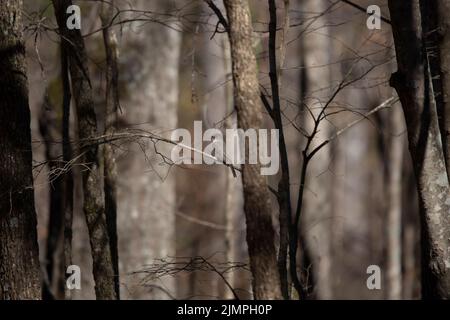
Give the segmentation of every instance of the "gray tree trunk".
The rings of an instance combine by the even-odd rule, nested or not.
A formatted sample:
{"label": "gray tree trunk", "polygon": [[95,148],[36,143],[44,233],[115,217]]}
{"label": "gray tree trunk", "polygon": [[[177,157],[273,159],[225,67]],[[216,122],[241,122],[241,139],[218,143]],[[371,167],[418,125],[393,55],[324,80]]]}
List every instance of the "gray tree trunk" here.
{"label": "gray tree trunk", "polygon": [[[118,163],[118,220],[120,268],[122,276],[122,294],[124,298],[146,299],[165,299],[170,298],[160,287],[175,297],[176,289],[175,279],[168,277],[147,284],[155,287],[141,287],[141,275],[126,275],[142,269],[144,265],[154,263],[156,259],[162,259],[175,256],[175,212],[176,208],[175,185],[175,177],[170,168],[159,155],[155,154],[153,142],[147,141],[140,145],[131,143],[125,147],[129,150]],[[121,120],[122,125],[128,128],[146,130],[170,137],[170,131],[177,128],[178,85],[179,77],[178,72],[182,33],[158,23],[136,23],[124,30],[123,45],[121,49],[120,63],[124,68],[120,70],[121,80],[125,85],[122,104],[123,113]],[[141,1],[135,1],[135,9],[159,12],[170,12],[175,1]],[[157,151],[169,157],[172,146],[157,143]]]}
{"label": "gray tree trunk", "polygon": [[439,298],[446,299],[450,298],[450,215],[450,189],[445,167],[445,161],[443,153],[435,103],[428,69],[423,54],[420,6],[418,0],[406,1],[389,0],[389,6],[397,57],[398,71],[392,76],[391,84],[397,91],[401,101],[406,119],[409,142],[409,147],[415,172],[420,202],[420,212],[422,224],[422,293],[424,298]]}
{"label": "gray tree trunk", "polygon": [[387,193],[388,197],[388,205],[386,226],[387,230],[387,286],[387,298],[391,300],[398,300],[402,298],[402,193],[403,153],[404,147],[403,136],[395,134],[403,127],[402,113],[399,106],[395,106],[388,115],[390,138],[389,144]]}
{"label": "gray tree trunk", "polygon": [[429,61],[433,81],[434,95],[436,103],[439,127],[441,135],[445,160],[447,175],[450,180],[450,73],[450,18],[447,16],[450,9],[450,0],[427,0],[429,1],[420,0],[423,31],[426,47],[427,61]]}
{"label": "gray tree trunk", "polygon": [[[309,250],[311,256],[315,282],[315,293],[318,299],[331,299],[332,295],[330,239],[331,224],[331,208],[330,204],[331,194],[331,181],[332,177],[328,169],[331,162],[330,148],[326,147],[315,155],[308,168],[305,198],[304,218],[301,227],[306,239],[306,246],[305,250]],[[330,41],[329,29],[327,25],[327,16],[321,15],[329,5],[328,1],[322,0],[305,0],[301,9],[308,14],[308,28],[304,40],[303,50],[305,64],[308,90],[305,102],[316,118],[322,110],[330,95],[331,71]],[[329,122],[325,120],[320,123],[319,133],[311,145],[312,149],[330,136],[331,132]],[[303,114],[308,117],[306,126],[310,131],[314,124],[313,120],[307,111]]]}

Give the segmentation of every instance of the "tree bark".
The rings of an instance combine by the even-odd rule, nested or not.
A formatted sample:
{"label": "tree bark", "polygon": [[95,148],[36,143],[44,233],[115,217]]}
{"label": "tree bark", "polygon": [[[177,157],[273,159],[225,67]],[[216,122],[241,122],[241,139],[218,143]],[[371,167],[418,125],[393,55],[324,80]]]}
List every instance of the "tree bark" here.
{"label": "tree bark", "polygon": [[426,58],[430,65],[433,82],[434,94],[437,110],[439,127],[443,146],[443,151],[445,158],[446,169],[448,178],[450,179],[450,32],[450,18],[447,16],[450,9],[450,0],[420,0],[422,19],[423,30],[425,45]]}
{"label": "tree bark", "polygon": [[[256,299],[282,299],[274,241],[275,235],[271,212],[270,196],[266,179],[260,173],[260,164],[252,165],[244,164],[242,174],[244,197],[244,209],[246,217],[247,231],[247,239],[250,261],[250,265],[253,277],[253,292]],[[262,109],[260,98],[256,60],[252,44],[252,27],[250,9],[247,0],[224,0],[228,18],[231,52],[235,102],[239,128],[246,130],[251,128],[257,130],[261,128],[262,122]],[[248,150],[246,150],[246,163],[248,163]]]}
{"label": "tree bark", "polygon": [[389,6],[397,57],[398,71],[391,77],[391,84],[397,91],[402,104],[407,125],[410,152],[412,157],[419,195],[422,233],[421,245],[422,249],[422,294],[424,298],[439,298],[446,299],[450,298],[450,218],[448,214],[450,210],[450,189],[445,167],[445,161],[441,146],[437,114],[431,82],[429,69],[424,58],[420,8],[418,0],[406,1],[389,0]]}
{"label": "tree bark", "polygon": [[82,173],[84,201],[83,208],[88,227],[93,260],[93,271],[95,283],[95,290],[97,299],[104,300],[117,298],[114,288],[114,274],[105,214],[103,188],[103,174],[100,170],[99,146],[93,141],[98,134],[97,127],[97,120],[92,97],[92,89],[89,76],[86,50],[80,29],[68,30],[66,23],[66,9],[72,4],[72,0],[52,0],[61,36],[61,40],[66,49],[73,92],[76,108],[79,130],[80,148],[82,162],[85,168]]}
{"label": "tree bark", "polygon": [[0,300],[13,299],[39,299],[41,296],[35,207],[34,203],[30,122],[30,114],[28,102],[28,90],[25,60],[25,48],[22,36],[22,1],[2,0],[0,4],[0,77],[0,139],[1,152],[0,157]]}
{"label": "tree bark", "polygon": [[[114,30],[109,27],[114,14],[114,0],[107,4],[102,2],[101,13],[101,18],[103,30],[103,38],[106,55],[106,91],[105,114],[105,129],[104,131],[106,136],[111,136],[115,133],[117,125],[117,114],[120,107],[118,78],[119,74],[118,65],[117,39]],[[112,144],[107,144],[103,146],[104,166],[104,181],[105,209],[106,219],[114,272],[114,284],[117,297],[120,298],[119,258],[118,253],[117,214],[117,168],[115,154]]]}

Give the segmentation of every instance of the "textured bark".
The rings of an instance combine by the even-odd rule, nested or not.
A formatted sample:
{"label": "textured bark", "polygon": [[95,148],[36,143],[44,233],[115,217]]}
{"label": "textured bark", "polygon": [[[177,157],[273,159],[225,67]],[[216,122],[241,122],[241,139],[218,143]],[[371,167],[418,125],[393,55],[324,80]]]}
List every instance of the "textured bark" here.
{"label": "textured bark", "polygon": [[[250,265],[253,277],[253,292],[256,299],[282,299],[274,241],[274,229],[272,221],[270,198],[266,178],[260,175],[260,164],[255,165],[243,165],[242,175],[244,195],[244,209],[246,217],[247,231],[247,239],[250,261]],[[260,99],[256,60],[252,45],[252,26],[249,6],[247,0],[224,0],[228,18],[231,52],[235,102],[239,127],[245,130],[252,128],[257,130],[261,128],[262,122],[262,108]],[[246,154],[246,163],[248,163],[248,154]]]}
{"label": "textured bark", "polygon": [[[117,113],[120,106],[118,80],[118,63],[117,40],[116,35],[113,29],[109,27],[114,15],[114,0],[109,3],[102,3],[101,14],[101,18],[103,30],[103,38],[106,55],[106,86],[105,119],[105,136],[113,135],[116,129],[117,123]],[[117,169],[114,149],[110,143],[103,146],[104,166],[104,182],[105,204],[105,210],[112,261],[114,272],[114,284],[117,297],[120,298],[119,264],[117,230]]]}
{"label": "textured bark", "polygon": [[424,30],[427,58],[429,62],[433,80],[434,96],[436,101],[439,126],[441,135],[446,166],[447,175],[450,180],[450,19],[448,15],[450,8],[450,0],[420,0]]}
{"label": "textured bark", "polygon": [[[138,143],[131,143],[126,146],[127,152],[118,163],[118,216],[119,250],[121,275],[141,270],[147,265],[153,263],[157,260],[175,256],[175,212],[176,208],[175,185],[175,177],[169,165],[164,164],[164,160],[157,154],[151,141],[142,141]],[[164,20],[166,24],[152,23],[143,24],[138,22],[123,30],[124,40],[120,57],[120,77],[125,91],[122,95],[123,114],[119,122],[126,128],[139,129],[160,134],[166,137],[177,125],[177,118],[179,63],[182,34],[170,28],[173,22]],[[122,298],[140,299],[166,299],[170,297],[157,287],[162,287],[172,295],[176,297],[176,285],[174,277],[165,277],[153,282],[146,282],[147,288],[141,285],[142,276],[138,274],[121,277],[123,285]],[[162,13],[171,11],[174,4],[180,5],[179,1],[160,0],[156,1],[140,0],[133,3],[135,9]],[[171,145],[157,143],[157,152],[170,157]]]}
{"label": "textured bark", "polygon": [[76,108],[81,146],[80,151],[82,155],[81,160],[85,168],[82,173],[84,202],[83,209],[88,227],[93,260],[93,269],[96,297],[101,300],[117,298],[114,288],[114,271],[109,243],[105,213],[103,189],[103,174],[100,170],[99,148],[92,140],[98,135],[97,122],[92,95],[92,89],[89,77],[87,58],[84,42],[79,29],[68,30],[66,24],[66,8],[72,4],[72,0],[53,0],[54,9],[61,35],[62,42],[66,49],[73,92]]}
{"label": "textured bark", "polygon": [[412,157],[420,201],[420,211],[422,227],[422,293],[424,298],[439,298],[446,299],[450,298],[450,218],[448,214],[450,210],[450,189],[445,167],[445,162],[442,150],[437,115],[428,67],[425,62],[423,51],[421,19],[419,1],[402,1],[390,0],[389,5],[397,57],[398,71],[392,76],[391,84],[398,92],[403,108],[407,125],[410,152]]}
{"label": "textured bark", "polygon": [[0,7],[0,96],[0,146],[2,151],[0,157],[0,300],[11,299],[37,299],[41,298],[36,221],[36,216],[34,204],[30,123],[30,114],[28,102],[28,90],[25,61],[25,48],[22,37],[22,1],[1,0]]}

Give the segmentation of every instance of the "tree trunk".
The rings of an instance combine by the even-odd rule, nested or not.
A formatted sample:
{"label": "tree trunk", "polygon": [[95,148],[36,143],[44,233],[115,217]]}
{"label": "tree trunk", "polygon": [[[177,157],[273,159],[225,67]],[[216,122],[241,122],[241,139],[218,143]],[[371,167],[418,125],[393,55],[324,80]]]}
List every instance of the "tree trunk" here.
{"label": "tree trunk", "polygon": [[450,18],[447,16],[450,9],[450,0],[421,0],[422,19],[423,31],[425,43],[425,51],[427,55],[427,61],[429,61],[433,82],[434,92],[437,108],[438,120],[442,141],[447,174],[450,180],[450,32]]}
{"label": "tree trunk", "polygon": [[391,300],[398,300],[402,298],[402,205],[402,184],[403,152],[404,146],[403,141],[403,137],[396,134],[402,126],[402,114],[399,106],[395,106],[389,114],[389,131],[391,135],[389,141],[388,170],[387,193],[389,203],[388,204],[387,220],[386,224],[387,232],[387,283],[388,287],[387,292],[387,298]]}
{"label": "tree trunk", "polygon": [[[117,40],[116,35],[113,29],[109,27],[114,15],[114,0],[107,4],[102,2],[101,13],[101,18],[103,30],[103,38],[106,55],[106,84],[105,129],[104,131],[106,136],[111,136],[115,133],[117,125],[117,113],[120,106],[118,80],[118,65]],[[120,298],[119,262],[118,251],[117,220],[117,170],[115,154],[112,144],[103,145],[104,167],[104,179],[105,211],[114,272],[114,281],[116,296]]]}
{"label": "tree trunk", "polygon": [[397,91],[403,107],[408,130],[409,146],[417,182],[419,196],[422,233],[422,293],[424,298],[439,298],[446,299],[450,298],[450,253],[448,249],[450,245],[450,218],[448,214],[450,210],[450,189],[445,167],[445,161],[441,146],[436,107],[430,77],[430,73],[424,58],[423,49],[420,7],[418,0],[406,1],[389,0],[389,6],[397,57],[398,71],[391,77],[391,84]]}
{"label": "tree trunk", "polygon": [[[256,299],[281,299],[280,281],[278,271],[276,254],[274,242],[275,235],[271,212],[270,196],[266,179],[260,173],[260,164],[252,165],[244,164],[242,174],[244,197],[244,209],[246,217],[247,231],[247,239],[250,261],[250,265],[253,277],[253,292]],[[231,52],[235,102],[239,128],[246,130],[251,128],[257,130],[261,128],[262,122],[262,109],[260,98],[256,60],[252,44],[252,34],[253,30],[251,21],[250,10],[247,0],[225,0],[225,5],[228,17]],[[246,150],[245,160],[248,164],[248,150]]]}
{"label": "tree trunk", "polygon": [[[289,165],[282,113],[281,109],[280,88],[280,81],[279,77],[281,76],[280,67],[284,58],[284,42],[281,50],[277,53],[277,27],[278,29],[276,0],[269,0],[269,10],[270,14],[269,31],[269,76],[271,85],[273,109],[273,115],[275,127],[279,130],[279,140],[281,164],[281,176],[278,185],[278,197],[277,197],[279,208],[279,231],[278,270],[279,270],[281,289],[284,299],[289,299],[289,292],[288,269],[287,265],[289,241],[289,235],[292,225],[292,213],[290,189],[290,178]],[[286,30],[283,30],[284,34],[286,36]],[[294,283],[297,284],[296,277]],[[279,54],[281,59],[276,56]],[[287,8],[286,14],[289,13]]]}
{"label": "tree trunk", "polygon": [[48,97],[48,88],[45,98],[39,117],[39,128],[45,144],[46,159],[49,172],[48,176],[50,189],[49,219],[46,254],[46,275],[44,276],[43,295],[43,300],[64,299],[65,295],[65,271],[64,248],[64,239],[63,190],[64,176],[60,171],[62,168],[61,163],[58,159],[62,152],[61,145],[57,142],[61,140],[61,131],[62,118],[58,116],[57,110]]}
{"label": "tree trunk", "polygon": [[81,160],[84,166],[82,174],[84,199],[83,208],[88,227],[93,260],[93,269],[96,297],[101,300],[117,298],[114,288],[114,272],[108,234],[105,214],[103,190],[103,174],[100,169],[99,147],[94,140],[98,134],[97,127],[97,120],[92,97],[92,89],[88,69],[88,60],[81,32],[77,29],[69,30],[66,24],[66,9],[72,4],[72,0],[53,0],[54,9],[61,35],[62,42],[65,47],[68,58],[70,74],[77,115],[79,130],[79,138],[81,143],[80,150],[82,154]]}
{"label": "tree trunk", "polygon": [[1,150],[0,159],[0,300],[13,299],[39,299],[41,296],[35,207],[34,206],[30,120],[30,113],[28,103],[28,90],[25,60],[25,48],[22,37],[22,1],[2,0],[0,4],[0,77],[0,141]]}
{"label": "tree trunk", "polygon": [[[244,217],[242,193],[242,179],[234,176],[233,172],[229,168],[225,168],[226,190],[225,210],[226,234],[226,262],[245,262],[239,250],[242,245],[239,240],[241,231],[243,234],[246,231],[241,228]],[[225,129],[237,129],[237,124],[236,115],[234,111],[233,96],[233,86],[229,81],[224,85],[225,103]],[[226,80],[231,73],[231,60],[229,46],[229,41],[227,37],[222,37],[222,59],[224,60],[223,75]],[[240,275],[239,270],[233,270],[229,272],[228,281],[233,289],[237,289]],[[232,291],[227,289],[225,296],[226,299],[235,299]]]}
{"label": "tree trunk", "polygon": [[[61,44],[61,80],[63,88],[62,111],[62,139],[63,163],[68,164],[72,159],[72,150],[70,132],[70,125],[71,103],[72,97],[71,92],[69,71],[68,64],[68,57],[65,45]],[[62,207],[64,216],[64,249],[65,271],[67,270],[68,266],[72,265],[72,239],[74,202],[74,174],[71,166],[69,166],[64,173],[63,183],[62,187],[63,197]],[[65,294],[66,301],[72,299],[72,291],[66,287]]]}
{"label": "tree trunk", "polygon": [[[318,299],[331,299],[332,295],[330,238],[331,228],[331,208],[330,204],[332,175],[328,172],[328,168],[331,162],[331,156],[329,147],[325,147],[316,154],[308,166],[307,179],[307,193],[305,193],[304,214],[301,228],[306,242],[303,246],[303,250],[308,250],[311,257],[312,269],[315,282],[313,288]],[[316,118],[323,109],[323,104],[328,100],[331,93],[330,87],[331,79],[331,51],[329,33],[326,16],[322,15],[329,4],[324,0],[305,0],[303,4],[303,12],[308,12],[309,24],[304,40],[303,52],[306,70],[307,91],[305,102]],[[311,145],[312,150],[322,141],[326,140],[330,136],[331,132],[328,120],[323,120],[320,125],[319,133]],[[314,126],[314,119],[305,112],[306,121],[305,125],[310,131]]]}
{"label": "tree trunk", "polygon": [[[175,256],[175,212],[176,208],[175,185],[175,176],[169,165],[164,163],[164,159],[156,152],[152,141],[141,141],[126,146],[127,153],[118,164],[119,179],[118,184],[118,220],[120,265],[122,275],[138,271],[157,260]],[[165,25],[153,22],[144,24],[138,22],[123,30],[125,43],[121,48],[121,64],[124,68],[120,70],[121,80],[124,84],[121,124],[127,128],[145,130],[166,136],[177,127],[177,118],[179,70],[179,63],[182,33],[172,29],[175,25],[164,20]],[[173,277],[165,277],[153,282],[147,282],[144,288],[141,283],[142,277],[138,275],[123,276],[121,282],[125,284],[126,290],[121,291],[123,296],[133,299],[166,299],[170,297],[160,289],[161,285],[171,296],[176,296],[176,283]],[[152,12],[171,12],[174,2],[165,0],[152,1],[141,0],[134,2],[134,9]],[[158,152],[168,157],[173,146],[158,142],[156,146]]]}

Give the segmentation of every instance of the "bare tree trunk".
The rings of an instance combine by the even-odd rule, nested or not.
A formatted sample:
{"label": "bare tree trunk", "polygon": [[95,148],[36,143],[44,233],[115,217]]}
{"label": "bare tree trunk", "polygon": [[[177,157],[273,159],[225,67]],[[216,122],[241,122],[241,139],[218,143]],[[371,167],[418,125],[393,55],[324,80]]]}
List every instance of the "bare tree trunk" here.
{"label": "bare tree trunk", "polygon": [[62,152],[61,145],[57,142],[61,140],[61,131],[62,118],[58,117],[58,113],[55,107],[50,101],[47,90],[45,100],[42,106],[39,117],[39,128],[45,144],[46,159],[49,172],[49,191],[50,195],[48,233],[47,239],[46,258],[46,275],[44,275],[43,292],[43,300],[64,299],[65,295],[65,271],[64,248],[64,230],[63,199],[64,195],[63,191],[64,175],[60,173],[62,168],[61,163],[58,159]]}
{"label": "bare tree trunk", "polygon": [[420,209],[422,228],[422,293],[424,298],[439,298],[446,299],[450,298],[450,253],[448,249],[450,245],[450,218],[448,214],[450,210],[450,190],[449,183],[445,168],[445,161],[441,146],[436,107],[430,77],[430,72],[424,60],[420,9],[418,0],[406,1],[389,0],[389,6],[398,64],[398,71],[392,76],[391,84],[397,91],[401,101],[406,119],[409,141],[409,147],[413,162],[417,183],[420,202]]}
{"label": "bare tree trunk", "polygon": [[[244,196],[244,210],[246,215],[247,233],[247,240],[249,251],[250,265],[253,276],[253,292],[256,299],[282,299],[274,241],[275,235],[272,219],[271,211],[270,196],[266,179],[260,173],[260,164],[253,165],[245,164],[242,173]],[[239,128],[246,130],[251,128],[257,130],[261,128],[262,122],[262,108],[260,99],[256,60],[252,45],[252,26],[249,6],[247,0],[225,0],[225,5],[228,17],[234,87],[234,94]],[[248,163],[248,150],[246,150],[246,163]]]}
{"label": "bare tree trunk", "polygon": [[[146,265],[154,263],[156,259],[163,259],[175,256],[175,213],[176,208],[175,185],[175,176],[170,167],[160,155],[155,153],[155,147],[151,141],[143,141],[139,143],[127,145],[127,153],[118,164],[119,179],[118,184],[118,216],[119,248],[121,275],[141,270]],[[177,127],[179,64],[182,33],[173,29],[176,25],[169,21],[162,20],[166,25],[158,23],[132,24],[130,28],[124,30],[124,44],[121,48],[121,64],[125,68],[120,70],[121,79],[124,83],[125,91],[122,102],[123,112],[120,123],[128,128],[150,131],[166,136]],[[121,282],[125,284],[121,296],[137,299],[166,299],[171,298],[159,288],[163,287],[172,296],[176,296],[176,283],[174,277],[165,277],[155,282],[146,283],[147,287],[141,286],[142,275],[122,276]],[[150,12],[169,13],[179,2],[162,0],[154,1],[141,0],[134,3],[134,9],[143,10]],[[156,144],[157,152],[169,157],[172,146],[164,144]],[[167,19],[162,13],[158,19]]]}
{"label": "bare tree trunk", "polygon": [[[331,230],[331,208],[329,199],[331,199],[331,177],[328,170],[331,160],[330,149],[326,147],[316,154],[308,167],[307,180],[307,191],[305,198],[304,218],[302,222],[302,231],[306,242],[304,250],[308,250],[311,256],[312,270],[315,282],[315,293],[318,299],[331,299],[332,295],[331,266],[331,240],[330,236]],[[303,4],[303,11],[308,13],[308,28],[317,32],[308,31],[304,39],[304,49],[303,53],[305,61],[307,86],[306,101],[307,106],[316,117],[322,110],[331,92],[330,88],[331,76],[331,66],[329,29],[327,25],[327,18],[323,14],[327,10],[328,1],[322,0],[306,0]],[[327,120],[323,120],[320,125],[319,133],[311,145],[313,149],[322,141],[328,138],[331,132],[330,126]],[[306,125],[310,130],[314,125],[314,120],[305,112],[308,117]]]}
{"label": "bare tree trunk", "polygon": [[[226,168],[226,203],[225,207],[226,227],[226,258],[227,262],[243,262],[239,253],[239,237],[241,216],[243,218],[242,197],[242,180],[234,176],[232,171]],[[232,84],[227,82],[225,85],[226,114],[225,129],[237,129],[237,120],[234,112],[233,97],[233,88]],[[223,48],[224,70],[226,76],[231,70],[231,61],[228,38],[223,37]],[[238,284],[238,270],[233,270],[229,273],[228,280],[232,288],[236,288]],[[227,290],[225,295],[226,299],[233,299],[235,298],[231,290]]]}
{"label": "bare tree trunk", "polygon": [[[101,12],[101,18],[103,30],[103,38],[106,55],[107,72],[106,77],[105,130],[105,136],[112,136],[115,132],[117,124],[117,113],[120,106],[119,96],[117,39],[114,30],[109,27],[114,15],[114,0],[109,3],[102,3]],[[111,144],[107,144],[103,146],[104,166],[104,182],[105,204],[105,211],[114,273],[114,283],[116,295],[120,299],[119,261],[118,252],[117,225],[117,170],[115,153]]]}
{"label": "bare tree trunk", "polygon": [[[72,149],[70,135],[70,125],[71,103],[72,97],[71,92],[69,71],[67,49],[65,45],[61,44],[61,79],[63,88],[62,111],[62,140],[63,162],[66,166],[72,159]],[[62,207],[64,218],[64,248],[65,272],[69,266],[72,265],[72,240],[73,218],[74,205],[73,201],[74,197],[74,179],[72,167],[70,164],[64,173],[63,184],[63,200]],[[65,299],[68,300],[72,299],[72,292],[66,286],[65,295]]]}
{"label": "bare tree trunk", "polygon": [[25,48],[22,37],[22,1],[1,0],[0,6],[0,70],[0,119],[0,181],[0,300],[13,299],[39,299],[41,296],[36,221],[36,214],[34,204],[30,123],[30,114],[28,102],[28,88],[25,61]]}
{"label": "bare tree trunk", "polygon": [[86,51],[81,33],[79,29],[69,30],[66,24],[66,10],[72,4],[72,0],[53,0],[58,25],[62,36],[61,39],[67,53],[77,114],[82,157],[81,158],[85,168],[82,173],[84,201],[83,208],[89,232],[93,261],[93,271],[95,282],[95,290],[97,299],[117,299],[114,287],[114,274],[105,214],[103,187],[103,175],[100,164],[99,147],[93,140],[98,135],[97,122],[92,95],[92,88],[89,76]]}
{"label": "bare tree trunk", "polygon": [[387,286],[388,284],[387,298],[391,300],[398,300],[402,298],[402,191],[402,182],[403,150],[404,148],[402,136],[397,136],[396,133],[402,126],[402,113],[399,107],[394,107],[389,115],[389,125],[391,137],[389,142],[388,179],[387,195],[389,200],[386,225],[387,231]]}
{"label": "bare tree trunk", "polygon": [[[269,28],[269,76],[271,84],[273,107],[273,117],[275,126],[279,131],[279,138],[281,165],[281,177],[278,186],[278,193],[277,198],[280,212],[279,217],[280,230],[279,235],[278,267],[282,294],[285,299],[289,299],[289,287],[287,263],[289,242],[289,235],[292,225],[292,213],[290,189],[290,180],[289,165],[286,142],[282,117],[279,82],[279,67],[284,59],[284,42],[281,46],[282,50],[279,51],[281,60],[277,58],[277,27],[278,29],[276,0],[269,0],[269,13],[270,17]],[[282,31],[286,34],[286,28]]]}
{"label": "bare tree trunk", "polygon": [[[241,204],[239,192],[243,187],[236,177],[235,178],[230,170],[226,172],[226,204],[225,208],[226,222],[226,261],[230,263],[242,262],[244,261],[240,261],[238,237],[237,233],[239,232],[239,215],[242,211],[240,204]],[[228,281],[232,288],[236,288],[238,284],[238,270],[230,270],[228,277]],[[226,289],[225,298],[228,299],[234,299],[235,297],[231,290]],[[230,126],[229,128],[234,128],[234,126]]]}

